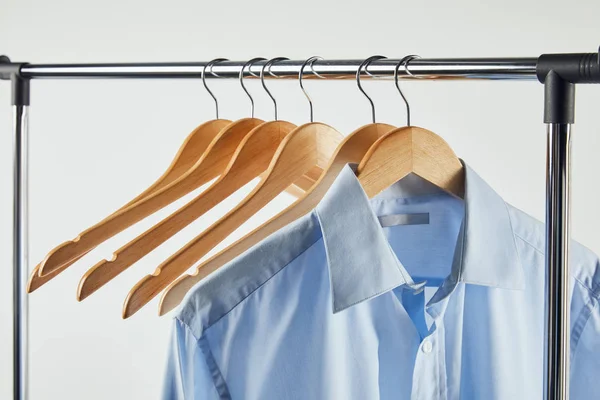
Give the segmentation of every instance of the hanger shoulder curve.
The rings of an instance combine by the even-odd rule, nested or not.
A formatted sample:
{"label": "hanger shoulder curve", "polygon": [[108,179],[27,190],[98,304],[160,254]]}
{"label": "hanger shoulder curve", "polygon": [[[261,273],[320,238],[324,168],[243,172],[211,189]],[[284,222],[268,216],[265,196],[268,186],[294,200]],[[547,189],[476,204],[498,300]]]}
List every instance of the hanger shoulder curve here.
{"label": "hanger shoulder curve", "polygon": [[422,128],[411,126],[396,129],[381,137],[369,150],[359,165],[358,170],[358,177],[367,195],[372,197],[412,172],[461,199],[464,194],[464,172],[462,164],[447,142],[433,132]]}
{"label": "hanger shoulder curve", "polygon": [[249,130],[248,125],[248,118],[231,123],[217,133],[204,153],[190,170],[171,183],[138,202],[104,220],[80,234],[75,240],[64,243],[58,247],[45,259],[40,268],[39,274],[42,276],[49,273],[97,246],[104,241],[179,198],[219,175],[225,167],[238,144]]}
{"label": "hanger shoulder curve", "polygon": [[290,206],[268,221],[198,266],[193,274],[187,274],[180,277],[168,286],[161,296],[159,307],[159,315],[164,315],[179,305],[189,290],[197,283],[205,277],[255,245],[273,233],[308,213],[315,208],[344,166],[348,163],[358,163],[373,143],[381,136],[395,128],[391,125],[378,123],[367,125],[356,130],[346,137],[339,145],[324,171],[316,182],[306,193]]}
{"label": "hanger shoulder curve", "polygon": [[[149,187],[133,199],[104,219],[105,220],[156,192],[179,178],[193,166],[202,155],[216,135],[231,122],[230,120],[218,119],[206,122],[195,128],[186,138],[166,171]],[[84,254],[66,263],[44,279],[39,275],[39,271],[44,261],[38,264],[30,276],[28,283],[28,293],[32,292],[44,284],[55,276],[60,272],[80,259]],[[47,257],[58,249],[58,247],[49,253]]]}
{"label": "hanger shoulder curve", "polygon": [[208,252],[275,197],[322,160],[328,160],[343,137],[338,131],[324,124],[318,123],[309,123],[293,129],[281,142],[270,164],[265,177],[244,200],[228,213],[156,268],[152,275],[148,275],[138,282],[129,293],[124,303],[123,310],[123,318],[127,318],[135,313]]}
{"label": "hanger shoulder curve", "polygon": [[[220,131],[232,123],[230,120],[218,119],[205,122],[199,126],[188,136],[178,152],[175,159],[164,174],[159,179],[159,183],[154,185],[140,196],[140,200],[148,196],[178,179],[180,177],[193,167]],[[132,204],[129,202],[124,208]]]}
{"label": "hanger shoulder curve", "polygon": [[123,271],[216,205],[266,170],[282,138],[282,125],[287,132],[292,130],[295,126],[289,123],[281,124],[255,120],[255,127],[244,138],[239,145],[225,170],[213,184],[181,208],[122,247],[114,253],[112,260],[102,260],[86,272],[80,281],[78,289],[78,300],[83,300]]}

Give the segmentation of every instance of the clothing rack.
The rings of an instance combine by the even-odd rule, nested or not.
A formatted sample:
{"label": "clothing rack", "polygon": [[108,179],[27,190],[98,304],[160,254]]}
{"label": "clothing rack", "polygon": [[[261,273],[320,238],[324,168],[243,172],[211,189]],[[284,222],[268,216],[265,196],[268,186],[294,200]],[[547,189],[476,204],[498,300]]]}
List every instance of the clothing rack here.
{"label": "clothing rack", "polygon": [[[401,79],[472,79],[540,81],[545,87],[544,118],[547,128],[546,254],[547,283],[545,382],[544,397],[549,400],[568,400],[569,354],[569,267],[568,262],[570,227],[570,135],[574,117],[575,83],[600,83],[600,53],[581,53],[577,54],[547,54],[534,58],[484,58],[434,59],[414,58],[397,72]],[[28,126],[28,110],[30,103],[30,79],[85,78],[111,79],[116,78],[142,78],[159,79],[184,78],[199,79],[206,65],[210,67],[206,78],[237,78],[245,62],[224,61],[210,65],[206,62],[174,63],[85,64],[32,64],[11,62],[7,56],[0,56],[0,79],[12,81],[14,156],[13,284],[14,296],[14,356],[13,360],[14,380],[14,400],[25,400],[27,396],[27,331],[28,313],[25,289],[28,270]],[[354,78],[363,60],[317,60],[312,65],[313,74],[306,74],[305,78],[344,79]],[[266,78],[297,78],[305,60],[285,60],[273,64]],[[368,77],[375,79],[393,78],[400,59],[380,59],[372,62],[367,69]],[[266,61],[259,61],[246,68],[250,75],[258,76]]]}

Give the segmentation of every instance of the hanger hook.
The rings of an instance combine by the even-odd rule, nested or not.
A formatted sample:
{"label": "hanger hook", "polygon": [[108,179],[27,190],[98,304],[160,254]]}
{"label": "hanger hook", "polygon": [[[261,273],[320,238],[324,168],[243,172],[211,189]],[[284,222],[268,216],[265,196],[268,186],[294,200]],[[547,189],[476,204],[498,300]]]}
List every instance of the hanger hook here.
{"label": "hanger hook", "polygon": [[277,77],[270,70],[271,66],[276,62],[287,60],[290,58],[281,57],[277,57],[267,61],[263,66],[260,73],[260,77],[261,83],[264,89],[267,93],[273,102],[275,111],[274,116],[274,120],[276,121],[278,120],[277,105],[276,100],[267,87],[265,83],[264,77],[265,69],[269,68],[268,69],[269,74],[274,77]]}
{"label": "hanger hook", "polygon": [[394,79],[396,87],[404,102],[406,106],[407,116],[407,126],[411,126],[411,119],[410,106],[408,101],[406,97],[402,91],[399,84],[398,73],[399,69],[403,64],[405,72],[411,76],[415,76],[411,74],[407,67],[410,61],[416,58],[421,58],[417,55],[408,55],[400,60],[396,66],[394,72]]}
{"label": "hanger hook", "polygon": [[369,96],[364,90],[361,84],[360,75],[361,77],[361,71],[364,69],[367,74],[369,74],[367,70],[368,66],[375,60],[386,59],[386,57],[377,55],[368,58],[362,62],[357,70],[356,77],[356,82],[359,89],[367,99],[371,105],[372,115],[372,122],[375,123],[376,121],[375,108],[374,104],[372,100]]}
{"label": "hanger hook", "polygon": [[311,71],[314,74],[318,76],[314,71],[313,65],[316,60],[323,60],[323,58],[319,56],[313,56],[306,60],[302,65],[300,69],[299,76],[299,83],[300,87],[308,101],[309,105],[310,113],[310,123],[314,122],[313,117],[313,106],[312,101],[310,97],[306,91],[303,84],[303,76],[304,68],[308,65],[310,65]]}
{"label": "hanger hook", "polygon": [[251,72],[251,68],[253,64],[259,61],[263,61],[267,59],[261,57],[257,57],[250,60],[243,65],[240,71],[239,76],[239,82],[242,88],[248,97],[250,101],[251,105],[251,118],[254,118],[254,112],[255,108],[254,101],[251,95],[245,86],[243,79],[245,70],[248,66],[248,70],[251,75],[256,76]]}
{"label": "hanger hook", "polygon": [[209,88],[206,82],[205,77],[206,73],[206,69],[210,67],[210,73],[214,76],[219,76],[212,72],[212,66],[218,62],[229,61],[228,59],[222,58],[216,58],[218,59],[214,59],[206,64],[205,65],[202,70],[201,76],[204,87],[213,99],[215,103],[216,117],[216,119],[219,119],[219,107],[217,98]]}
{"label": "hanger hook", "polygon": [[408,58],[404,64],[404,69],[407,74],[412,77],[419,79],[420,78],[412,74],[408,68],[408,66],[409,62],[415,59],[419,59],[423,57],[420,56],[418,55],[411,55],[406,57]]}

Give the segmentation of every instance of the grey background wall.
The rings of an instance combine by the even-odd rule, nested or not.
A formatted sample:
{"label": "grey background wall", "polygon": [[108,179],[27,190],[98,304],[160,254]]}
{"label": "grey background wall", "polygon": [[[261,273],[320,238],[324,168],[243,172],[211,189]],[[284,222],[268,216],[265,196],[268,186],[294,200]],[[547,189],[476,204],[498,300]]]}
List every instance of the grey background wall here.
{"label": "grey background wall", "polygon": [[[599,2],[588,0],[543,2],[510,0],[488,5],[478,1],[306,1],[299,3],[265,0],[260,2],[126,1],[83,2],[72,0],[0,0],[0,52],[19,60],[41,63],[64,62],[192,61],[224,57],[240,60],[258,56],[303,59],[316,54],[328,58],[365,58],[377,53],[396,58],[413,53],[429,57],[536,56],[544,52],[593,52],[600,43]],[[188,133],[198,124],[214,117],[211,100],[198,80],[172,81],[38,81],[32,83],[30,204],[31,268],[55,245],[73,237],[135,196],[161,174]],[[250,189],[250,185],[145,258],[83,303],[75,302],[76,285],[85,270],[176,208],[170,207],[104,244],[30,297],[30,399],[150,399],[158,397],[172,315],[158,319],[156,299],[127,322],[120,319],[121,304],[132,285],[227,210]],[[407,82],[402,85],[412,104],[414,123],[437,132],[509,202],[541,219],[544,215],[545,133],[542,121],[542,86],[532,82]],[[600,253],[598,153],[600,149],[600,126],[597,121],[600,87],[579,87],[573,154],[573,234],[577,240]],[[11,351],[11,123],[9,84],[0,86],[0,398],[10,397]],[[315,102],[315,117],[347,133],[370,120],[370,109],[353,82],[310,82],[305,83]],[[375,100],[379,120],[399,125],[405,122],[404,108],[391,82],[366,82],[365,87]],[[280,106],[280,117],[299,124],[308,120],[308,107],[295,81],[269,82]],[[235,81],[220,81],[212,84],[226,118],[235,119],[249,115],[249,104]],[[221,245],[220,249],[284,207],[292,199],[282,195]],[[257,81],[248,82],[257,102],[257,116],[272,119],[272,107]]]}

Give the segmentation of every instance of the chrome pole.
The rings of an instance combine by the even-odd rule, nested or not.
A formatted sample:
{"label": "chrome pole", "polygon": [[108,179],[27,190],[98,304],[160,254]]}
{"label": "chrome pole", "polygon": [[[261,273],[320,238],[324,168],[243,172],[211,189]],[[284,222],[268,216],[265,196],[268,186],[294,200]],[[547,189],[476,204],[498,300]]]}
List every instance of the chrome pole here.
{"label": "chrome pole", "polygon": [[[13,400],[26,400],[28,396],[28,305],[26,293],[28,270],[28,178],[29,157],[28,134],[28,112],[30,101],[30,80],[19,75],[20,64],[10,64],[10,60],[6,57],[0,57],[0,78],[12,80],[13,128]],[[8,65],[8,69],[4,68]]]}
{"label": "chrome pole", "polygon": [[27,388],[28,366],[28,306],[26,292],[26,288],[28,268],[28,109],[29,105],[13,105],[14,162],[13,223],[13,352],[13,386],[14,400],[26,400],[28,396]]}
{"label": "chrome pole", "polygon": [[552,123],[547,125],[548,142],[547,147],[547,194],[546,217],[546,263],[548,284],[547,289],[547,389],[547,400],[567,400],[569,396],[570,321],[569,270],[570,210],[570,138],[571,124]]}
{"label": "chrome pole", "polygon": [[[545,375],[544,398],[548,400],[567,400],[569,396],[570,350],[570,284],[569,261],[570,219],[570,160],[571,126],[574,122],[575,100],[575,84],[567,80],[553,69],[550,69],[543,78],[545,94],[544,113],[544,121],[547,125],[547,177],[546,200],[546,228],[545,258],[547,282],[546,287]],[[575,63],[576,68],[587,64]]]}
{"label": "chrome pole", "polygon": [[[412,77],[438,79],[486,79],[535,80],[537,58],[493,58],[469,59],[465,58],[449,59],[423,59],[412,59],[408,65],[409,74],[402,67],[399,71],[399,78],[408,78]],[[177,63],[145,63],[67,64],[24,64],[19,71],[24,78],[180,78],[198,79],[207,62],[179,62]],[[360,59],[348,60],[317,60],[312,66],[315,74],[306,74],[305,79],[314,79],[318,76],[329,78],[354,79],[358,68],[364,60]],[[267,78],[287,78],[296,79],[305,60],[288,60],[275,63],[269,68],[273,75],[265,74]],[[211,66],[211,74],[207,74],[205,78],[237,78],[246,61],[224,61]],[[367,78],[393,78],[399,59],[383,59],[375,61],[369,65]],[[258,61],[250,66],[250,71],[257,77],[266,61]]]}

